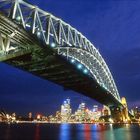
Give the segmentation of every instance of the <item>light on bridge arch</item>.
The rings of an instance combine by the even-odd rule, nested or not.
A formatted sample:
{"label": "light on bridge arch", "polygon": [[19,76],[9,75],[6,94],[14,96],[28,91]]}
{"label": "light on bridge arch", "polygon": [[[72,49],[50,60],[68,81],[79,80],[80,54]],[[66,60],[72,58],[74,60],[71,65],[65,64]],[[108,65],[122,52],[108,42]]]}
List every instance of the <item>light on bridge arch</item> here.
{"label": "light on bridge arch", "polygon": [[40,31],[37,31],[37,36],[40,37],[41,33]]}
{"label": "light on bridge arch", "polygon": [[83,71],[84,74],[88,74],[88,70],[81,64],[76,61],[76,60],[72,58],[71,60],[70,58],[70,62],[74,64],[76,64],[78,69]]}
{"label": "light on bridge arch", "polygon": [[78,69],[82,69],[82,64],[78,64],[77,67]]}
{"label": "light on bridge arch", "polygon": [[89,72],[87,71],[89,70],[85,69],[82,71],[86,74]]}
{"label": "light on bridge arch", "polygon": [[102,87],[103,85],[103,88],[107,90],[107,88],[103,83]]}
{"label": "light on bridge arch", "polygon": [[56,47],[56,45],[53,41],[50,45],[52,48]]}
{"label": "light on bridge arch", "polygon": [[74,63],[76,61],[73,59],[71,59],[71,63]]}
{"label": "light on bridge arch", "polygon": [[30,24],[26,24],[26,27],[30,28],[32,26]]}
{"label": "light on bridge arch", "polygon": [[16,18],[17,21],[20,21],[21,19],[20,15],[19,17],[18,15]]}

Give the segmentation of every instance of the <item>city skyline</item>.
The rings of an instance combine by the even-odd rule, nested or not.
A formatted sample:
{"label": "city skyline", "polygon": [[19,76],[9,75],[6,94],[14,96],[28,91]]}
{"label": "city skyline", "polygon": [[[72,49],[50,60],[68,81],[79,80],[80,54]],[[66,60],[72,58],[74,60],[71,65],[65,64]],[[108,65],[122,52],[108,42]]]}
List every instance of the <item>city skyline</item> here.
{"label": "city skyline", "polygon": [[[94,104],[93,103],[92,108],[89,108],[85,102],[81,102],[80,104],[76,104],[76,109],[75,109],[71,106],[73,106],[73,101],[70,100],[70,98],[68,98],[64,100],[61,104],[57,106],[57,110],[55,112],[54,109],[52,114],[49,114],[45,113],[44,114],[41,112],[32,113],[32,110],[29,111],[31,112],[27,112],[27,114],[22,115],[17,112],[8,112],[5,110],[0,110],[0,115],[3,114],[10,116],[10,114],[12,114],[11,116],[13,115],[19,118],[21,117],[26,118],[32,118],[36,119],[40,118],[39,119],[43,116],[46,117],[46,114],[47,114],[48,118],[50,116],[55,117],[55,115],[59,112],[62,117],[62,122],[68,122],[69,117],[73,114],[76,115],[80,114],[79,115],[81,118],[82,116],[82,114],[88,111],[89,112],[93,112],[95,113],[96,111],[97,115],[95,114],[90,117],[94,117],[98,116],[98,120],[100,116],[101,117],[101,112],[103,112],[103,110],[104,106],[101,106],[103,107]],[[98,112],[100,112],[100,114],[99,116]],[[30,121],[29,119],[28,121]]]}
{"label": "city skyline", "polygon": [[[140,49],[139,45],[140,43],[138,38],[139,34],[138,27],[140,20],[138,20],[135,24],[135,20],[139,18],[137,8],[140,3],[135,4],[135,1],[131,6],[131,2],[114,2],[109,1],[105,3],[103,2],[91,2],[90,0],[85,2],[82,0],[80,4],[74,1],[69,2],[65,2],[62,0],[62,3],[57,5],[57,2],[48,1],[44,3],[44,1],[39,1],[36,3],[33,1],[28,1],[50,12],[63,19],[73,25],[77,28],[91,40],[99,50],[104,57],[107,62],[115,80],[120,94],[120,96],[125,96],[127,99],[130,106],[135,103],[139,105],[139,98],[138,100],[140,89],[139,91],[138,85],[140,80],[138,68],[140,67],[139,62],[140,57],[139,55]],[[30,74],[21,71],[6,65],[2,63],[0,66],[1,71],[0,76],[1,77],[0,81],[1,85],[0,86],[1,90],[0,97],[1,102],[0,107],[3,107],[8,110],[16,108],[17,111],[22,108],[22,111],[28,112],[28,109],[41,110],[45,112],[47,107],[56,110],[56,106],[64,99],[67,97],[73,98],[75,102],[79,102],[83,100],[89,104],[94,104],[93,100],[76,93],[70,90],[68,91],[63,91],[63,88],[52,83],[33,76]],[[134,11],[131,18],[127,20],[127,12],[132,13]],[[70,13],[70,7],[68,10],[69,5],[74,5],[73,9],[74,11]],[[79,10],[83,17],[79,17],[79,13],[75,12]],[[65,9],[60,8],[65,4],[67,4]],[[93,10],[91,4],[95,5]],[[125,9],[126,5],[129,8]],[[115,4],[118,5],[117,9]],[[85,22],[86,17],[88,19]],[[114,17],[116,20],[113,21]],[[76,21],[76,16],[78,18]],[[133,38],[130,37],[133,35]],[[66,11],[66,15],[64,11]]]}
{"label": "city skyline", "polygon": [[121,100],[121,101],[124,106],[124,108],[123,109],[115,108],[113,110],[115,109],[115,118],[111,113],[111,109],[108,107],[104,105],[101,107],[100,107],[97,105],[92,105],[92,108],[89,108],[86,104],[85,102],[82,102],[78,105],[77,103],[77,107],[75,111],[72,107],[72,104],[70,98],[65,99],[58,107],[57,111],[54,111],[53,114],[46,115],[46,113],[44,114],[40,112],[36,113],[36,114],[31,111],[26,114],[22,115],[17,113],[18,112],[7,112],[4,110],[0,110],[0,122],[19,123],[62,123],[60,124],[67,123],[86,123],[97,124],[95,123],[102,124],[122,123],[124,124],[135,123],[139,123],[140,121],[140,107],[137,107],[137,106],[133,108],[129,111],[133,116],[134,117],[128,115],[128,111],[127,102],[125,98],[123,97]]}

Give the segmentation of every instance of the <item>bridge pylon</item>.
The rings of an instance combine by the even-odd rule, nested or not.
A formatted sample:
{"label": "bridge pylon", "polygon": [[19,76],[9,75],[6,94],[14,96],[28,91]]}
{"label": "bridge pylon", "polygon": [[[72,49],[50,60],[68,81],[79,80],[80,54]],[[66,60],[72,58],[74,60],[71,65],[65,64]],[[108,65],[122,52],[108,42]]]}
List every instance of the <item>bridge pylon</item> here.
{"label": "bridge pylon", "polygon": [[121,100],[122,106],[112,106],[110,107],[111,113],[111,115],[114,120],[114,122],[121,122],[126,123],[130,121],[129,113],[126,100],[125,97],[122,97]]}

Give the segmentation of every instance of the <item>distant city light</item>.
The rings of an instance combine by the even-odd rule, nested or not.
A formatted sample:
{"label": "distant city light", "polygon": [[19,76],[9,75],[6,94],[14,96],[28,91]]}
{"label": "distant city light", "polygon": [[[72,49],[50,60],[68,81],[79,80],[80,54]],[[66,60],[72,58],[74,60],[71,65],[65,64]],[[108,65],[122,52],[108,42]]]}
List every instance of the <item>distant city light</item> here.
{"label": "distant city light", "polygon": [[57,46],[56,45],[53,41],[51,44],[52,49],[53,48]]}
{"label": "distant city light", "polygon": [[80,69],[82,68],[82,64],[78,64],[77,66],[79,70]]}
{"label": "distant city light", "polygon": [[112,118],[109,118],[109,122],[112,123],[114,122]]}
{"label": "distant city light", "polygon": [[41,115],[39,113],[37,116],[37,119],[40,119],[41,117]]}
{"label": "distant city light", "polygon": [[67,104],[67,101],[64,101],[64,104]]}
{"label": "distant city light", "polygon": [[[93,105],[93,109],[91,110],[87,108],[85,102],[80,103],[78,107],[74,113],[72,113],[72,109],[71,105],[70,100],[68,97],[63,103],[61,106],[61,110],[56,111],[55,115],[46,116],[39,114],[37,114],[35,118],[33,117],[31,112],[29,112],[28,118],[24,118],[24,117],[19,120],[16,117],[16,113],[8,114],[3,113],[5,112],[0,112],[0,122],[17,123],[23,122],[38,123],[38,122],[43,123],[89,123],[94,124],[93,127],[97,127],[98,123],[106,124],[106,122],[112,127],[112,124],[115,123],[120,123],[120,121],[110,117],[111,113],[111,111],[109,107],[105,106],[103,106],[103,108],[98,109],[98,105]],[[131,123],[129,116],[128,116],[122,120],[122,123],[126,124]],[[119,110],[119,114],[122,114],[123,116],[122,110],[118,107],[112,111],[118,112]],[[139,111],[134,108],[135,113],[135,115],[136,118],[139,113]],[[135,123],[139,123],[139,120],[134,120]],[[118,116],[118,120],[120,116]],[[140,117],[138,116],[138,118]],[[106,120],[105,119],[106,117]]]}

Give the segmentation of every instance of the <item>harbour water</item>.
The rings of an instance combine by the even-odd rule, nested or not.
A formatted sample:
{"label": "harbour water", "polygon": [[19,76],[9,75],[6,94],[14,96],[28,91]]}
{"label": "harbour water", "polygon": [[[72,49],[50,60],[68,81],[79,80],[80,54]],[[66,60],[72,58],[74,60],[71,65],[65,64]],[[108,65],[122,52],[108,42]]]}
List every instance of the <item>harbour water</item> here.
{"label": "harbour water", "polygon": [[140,125],[136,124],[122,124],[124,125],[116,124],[105,124],[107,125],[99,124],[101,125],[93,124],[28,124],[30,123],[26,124],[20,123],[22,124],[0,124],[0,140],[140,140]]}

